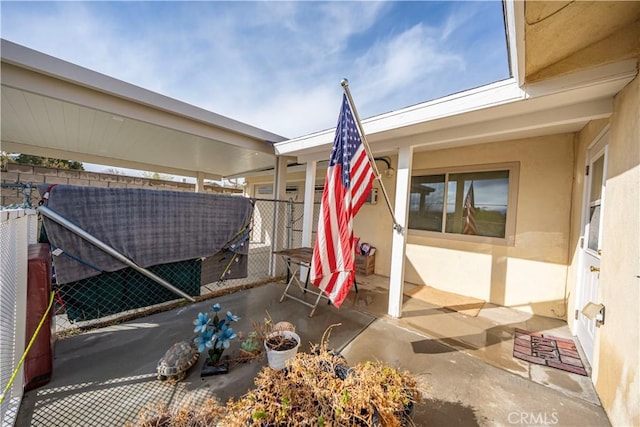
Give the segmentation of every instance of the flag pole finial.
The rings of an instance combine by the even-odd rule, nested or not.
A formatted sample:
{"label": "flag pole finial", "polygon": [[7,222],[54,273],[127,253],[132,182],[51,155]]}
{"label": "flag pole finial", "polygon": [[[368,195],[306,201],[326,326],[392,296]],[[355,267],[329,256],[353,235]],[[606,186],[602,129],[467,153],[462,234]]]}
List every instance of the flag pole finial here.
{"label": "flag pole finial", "polygon": [[343,88],[347,87],[349,83],[347,78],[343,78],[341,81],[341,84]]}

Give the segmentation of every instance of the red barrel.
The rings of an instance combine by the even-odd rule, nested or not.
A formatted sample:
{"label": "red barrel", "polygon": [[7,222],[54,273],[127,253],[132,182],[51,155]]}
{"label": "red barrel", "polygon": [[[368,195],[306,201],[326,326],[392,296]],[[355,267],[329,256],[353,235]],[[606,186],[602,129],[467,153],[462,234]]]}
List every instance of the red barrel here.
{"label": "red barrel", "polygon": [[[26,325],[26,346],[35,332],[40,321],[47,309],[52,289],[52,275],[50,245],[46,244],[33,244],[28,246],[28,271]],[[24,362],[25,390],[27,391],[43,385],[50,381],[53,367],[53,352],[55,336],[52,307],[44,322],[42,327]]]}

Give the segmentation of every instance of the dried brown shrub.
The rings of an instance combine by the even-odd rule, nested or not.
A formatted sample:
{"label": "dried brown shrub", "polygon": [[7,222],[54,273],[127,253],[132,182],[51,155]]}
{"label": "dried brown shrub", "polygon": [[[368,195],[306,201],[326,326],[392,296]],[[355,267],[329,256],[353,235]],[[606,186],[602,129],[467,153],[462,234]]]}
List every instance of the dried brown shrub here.
{"label": "dried brown shrub", "polygon": [[223,407],[210,398],[201,408],[188,406],[161,411],[148,411],[142,414],[137,427],[162,427],[167,426],[194,427],[217,426],[233,427],[260,426],[385,426],[394,427],[411,424],[408,414],[414,403],[422,399],[416,381],[408,372],[402,372],[381,362],[364,362],[352,368],[348,367],[343,357],[328,350],[327,341],[324,336],[321,345],[312,347],[311,353],[298,353],[285,370],[279,371],[265,366],[257,375],[255,382],[256,388],[237,400],[232,399]]}
{"label": "dried brown shrub", "polygon": [[226,404],[227,412],[219,425],[230,426],[260,426],[264,425],[287,426],[307,425],[320,426],[400,426],[409,422],[406,412],[421,398],[416,382],[409,373],[399,371],[380,362],[364,362],[352,368],[347,367],[344,358],[328,350],[326,344],[312,348],[312,353],[298,353],[285,371],[277,371],[266,367],[261,370],[255,380],[256,388],[238,400],[231,400]]}
{"label": "dried brown shrub", "polygon": [[147,405],[140,413],[136,424],[127,424],[126,427],[198,427],[216,426],[227,410],[214,399],[209,398],[205,400],[203,404],[199,405],[195,405],[191,402],[184,402],[171,408],[159,404],[153,405]]}

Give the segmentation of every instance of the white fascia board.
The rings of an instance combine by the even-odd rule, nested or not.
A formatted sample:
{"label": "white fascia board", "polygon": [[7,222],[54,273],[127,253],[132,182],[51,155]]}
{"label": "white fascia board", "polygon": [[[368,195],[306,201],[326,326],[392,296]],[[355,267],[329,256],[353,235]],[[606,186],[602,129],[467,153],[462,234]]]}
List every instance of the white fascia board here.
{"label": "white fascia board", "polygon": [[613,99],[609,97],[572,105],[540,110],[524,114],[517,114],[518,109],[513,109],[514,115],[507,117],[503,117],[445,128],[407,137],[383,141],[375,147],[380,150],[396,148],[400,146],[411,146],[420,151],[434,149],[447,148],[484,143],[526,138],[537,136],[560,133],[575,132],[581,129],[588,121],[609,117],[613,111]]}
{"label": "white fascia board", "polygon": [[[614,64],[566,77],[524,86],[522,93],[523,97],[507,102],[444,117],[435,120],[425,121],[412,126],[381,134],[379,139],[400,138],[418,134],[422,134],[459,127],[461,123],[466,125],[473,123],[493,123],[500,124],[499,120],[510,120],[516,116],[519,122],[530,118],[532,125],[546,127],[537,120],[537,112],[564,107],[568,111],[588,111],[584,107],[590,102],[595,102],[593,109],[600,111],[600,99],[611,99],[636,76],[635,61],[625,61],[624,63]],[[585,113],[585,117],[591,117],[590,113]],[[550,117],[551,122],[555,121]]]}
{"label": "white fascia board", "polygon": [[284,137],[183,102],[108,76],[3,39],[1,39],[0,51],[4,62],[61,80],[120,98],[202,122],[263,141],[270,142],[283,141]]}
{"label": "white fascia board", "polygon": [[333,128],[307,135],[281,142],[274,143],[275,155],[288,155],[311,149],[328,144],[332,144],[335,133],[335,128]]}
{"label": "white fascia board", "polygon": [[384,131],[388,131],[430,121],[506,104],[519,100],[524,99],[525,94],[519,87],[514,78],[505,80],[465,91],[396,111],[377,116],[363,121],[367,135],[372,135]]}
{"label": "white fascia board", "polygon": [[331,150],[330,146],[319,151],[312,153],[306,153],[302,155],[298,156],[298,161],[301,163],[306,163],[312,161],[317,161],[315,162],[324,161],[328,161],[330,156]]}
{"label": "white fascia board", "polygon": [[591,97],[606,96],[610,96],[614,95],[618,92],[638,74],[638,63],[637,59],[630,59],[601,66],[550,79],[535,83],[525,84],[523,88],[527,98],[535,98],[545,96],[552,94],[560,94],[564,93],[573,96],[580,94],[584,94]]}
{"label": "white fascia board", "polygon": [[[367,137],[369,139],[379,133],[461,114],[507,103],[524,98],[524,93],[518,86],[514,78],[505,80],[455,94],[363,120],[362,124]],[[327,146],[333,143],[335,128],[273,144],[277,155],[295,155],[302,156],[313,155],[319,152],[326,152]]]}
{"label": "white fascia board", "polygon": [[[542,134],[554,128],[560,131],[568,131],[573,128],[568,122],[561,126],[551,117],[538,112],[564,107],[569,114],[576,114],[570,120],[575,124],[598,117],[606,117],[607,113],[603,106],[612,100],[615,95],[637,75],[637,61],[632,59],[520,87],[514,78],[368,119],[363,121],[363,126],[374,153],[397,148],[402,145],[411,144],[421,145],[412,136],[435,137],[430,143],[439,145],[449,142],[465,140],[472,141],[486,140],[489,135],[519,135],[527,127],[530,131],[537,126]],[[297,155],[299,162],[328,159],[335,129],[325,131],[273,145],[278,153]],[[467,125],[479,122],[484,130],[478,135],[449,137],[452,133],[459,134],[461,124]],[[496,127],[492,132],[487,130],[488,123]],[[548,117],[548,123],[541,121],[540,117]],[[558,109],[559,117],[564,117],[562,110]],[[470,128],[465,128],[469,133],[474,131]],[[512,125],[512,130],[504,129]]]}

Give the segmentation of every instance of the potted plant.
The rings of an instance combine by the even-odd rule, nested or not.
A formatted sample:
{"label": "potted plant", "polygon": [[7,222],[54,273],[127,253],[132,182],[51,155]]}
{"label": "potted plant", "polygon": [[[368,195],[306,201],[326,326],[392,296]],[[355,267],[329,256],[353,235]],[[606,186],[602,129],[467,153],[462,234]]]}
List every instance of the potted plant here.
{"label": "potted plant", "polygon": [[283,370],[288,361],[296,355],[301,341],[299,336],[295,331],[295,326],[288,322],[279,322],[274,325],[269,316],[261,327],[256,328],[264,338],[264,347],[266,352],[269,367],[275,370]]}
{"label": "potted plant", "polygon": [[227,373],[229,368],[228,359],[227,355],[224,360],[222,356],[225,350],[229,348],[231,341],[237,337],[230,324],[239,320],[239,317],[227,311],[226,316],[220,318],[219,313],[221,310],[221,305],[217,303],[212,306],[213,314],[213,319],[206,313],[199,313],[197,318],[192,322],[195,326],[194,332],[199,334],[193,341],[198,345],[198,350],[201,354],[207,349],[208,356],[202,368],[201,376],[213,375]]}

